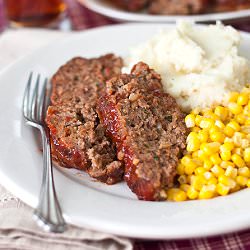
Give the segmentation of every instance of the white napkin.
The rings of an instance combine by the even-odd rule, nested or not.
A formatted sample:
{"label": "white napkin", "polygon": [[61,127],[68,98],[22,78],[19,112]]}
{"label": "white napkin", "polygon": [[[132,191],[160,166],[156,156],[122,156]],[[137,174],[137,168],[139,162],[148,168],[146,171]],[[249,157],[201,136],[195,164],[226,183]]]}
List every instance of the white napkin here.
{"label": "white napkin", "polygon": [[[0,186],[0,249],[10,250],[14,249],[27,250],[43,250],[47,249],[54,250],[99,250],[103,249],[108,250],[128,250],[132,249],[132,242],[128,239],[118,237],[104,233],[92,231],[70,225],[67,231],[62,234],[47,233],[41,230],[32,219],[32,214],[33,210]],[[60,39],[69,36],[73,36],[72,32],[51,31],[39,29],[21,29],[19,30],[6,30],[0,37],[0,70],[15,60],[48,43],[56,39]]]}

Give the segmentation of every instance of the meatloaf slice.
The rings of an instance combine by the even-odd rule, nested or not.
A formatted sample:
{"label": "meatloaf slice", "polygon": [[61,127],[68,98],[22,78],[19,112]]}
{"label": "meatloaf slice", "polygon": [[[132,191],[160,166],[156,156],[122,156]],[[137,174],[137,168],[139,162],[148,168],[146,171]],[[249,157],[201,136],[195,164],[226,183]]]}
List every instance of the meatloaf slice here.
{"label": "meatloaf slice", "polygon": [[171,14],[169,15],[176,14],[184,15],[191,14],[196,14],[201,13],[206,10],[209,1],[207,0],[152,0],[149,7],[149,12],[153,14]]}
{"label": "meatloaf slice", "polygon": [[104,127],[100,124],[98,116],[96,112],[96,104],[100,94],[104,90],[106,80],[115,75],[120,73],[122,63],[121,59],[110,54],[96,59],[75,58],[70,61],[60,68],[53,77],[52,80],[51,106],[49,106],[47,113],[46,122],[50,131],[51,139],[51,144],[53,160],[57,162],[60,166],[85,170],[91,176],[99,180],[108,184],[112,184],[121,180],[124,172],[124,168],[121,162],[117,161],[115,148],[110,139],[106,137]]}
{"label": "meatloaf slice", "polygon": [[132,191],[137,195],[139,199],[148,200],[159,200],[164,199],[164,190],[173,185],[178,160],[186,146],[187,129],[184,122],[184,116],[173,97],[163,92],[160,76],[147,65],[143,63],[139,63],[132,69],[131,74],[123,74],[113,78],[107,82],[107,87],[106,92],[100,99],[98,103],[97,110],[102,123],[105,127],[108,134],[116,144],[118,152],[118,159],[124,160],[125,166],[125,180]]}

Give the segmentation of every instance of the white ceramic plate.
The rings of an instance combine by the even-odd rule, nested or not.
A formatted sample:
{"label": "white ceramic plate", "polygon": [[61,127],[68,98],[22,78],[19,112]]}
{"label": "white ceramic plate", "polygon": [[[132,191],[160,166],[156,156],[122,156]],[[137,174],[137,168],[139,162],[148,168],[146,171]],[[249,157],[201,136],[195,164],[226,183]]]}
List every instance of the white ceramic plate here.
{"label": "white ceramic plate", "polygon": [[[243,190],[232,195],[205,201],[192,201],[179,203],[169,202],[152,202],[138,201],[125,184],[121,183],[111,186],[105,185],[92,180],[83,173],[75,170],[68,170],[59,168],[54,171],[57,192],[67,221],[84,227],[130,237],[158,239],[169,239],[206,236],[242,229],[250,226],[250,189]],[[42,174],[42,157],[38,144],[38,134],[29,127],[24,125],[21,114],[22,97],[28,76],[31,70],[50,76],[65,62],[75,56],[92,57],[111,52],[122,56],[126,56],[130,47],[149,38],[161,28],[169,29],[174,26],[155,24],[129,24],[125,25],[118,25],[95,29],[81,33],[67,40],[55,42],[16,62],[0,73],[0,183],[32,207],[36,206]],[[242,33],[243,39],[241,49],[242,54],[250,56],[250,34]]]}
{"label": "white ceramic plate", "polygon": [[192,21],[201,22],[221,20],[228,20],[244,18],[250,16],[250,9],[236,11],[219,13],[210,14],[188,15],[153,15],[142,12],[135,13],[122,10],[118,8],[113,4],[108,1],[102,0],[77,0],[82,4],[94,11],[100,14],[119,20],[129,21],[146,22],[167,22],[171,23],[175,22],[179,20],[188,20]]}

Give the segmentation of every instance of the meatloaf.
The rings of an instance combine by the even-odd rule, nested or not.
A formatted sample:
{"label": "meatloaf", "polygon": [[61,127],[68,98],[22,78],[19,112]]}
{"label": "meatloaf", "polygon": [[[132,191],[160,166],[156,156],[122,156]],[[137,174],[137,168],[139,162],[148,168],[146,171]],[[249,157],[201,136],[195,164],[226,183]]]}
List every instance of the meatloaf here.
{"label": "meatloaf", "polygon": [[52,78],[51,106],[49,106],[47,113],[46,122],[50,131],[51,139],[51,144],[53,160],[58,163],[58,165],[70,168],[75,168],[86,171],[90,176],[108,184],[113,184],[123,179],[124,168],[120,161],[117,160],[115,147],[111,140],[105,136],[104,126],[100,124],[98,116],[96,112],[96,104],[99,97],[105,86],[105,81],[110,78],[120,73],[122,62],[121,58],[115,57],[112,53],[95,59],[75,58],[70,61],[60,68]]}
{"label": "meatloaf", "polygon": [[181,15],[194,14],[201,13],[206,10],[207,5],[209,1],[207,0],[152,0],[149,7],[149,12],[153,14],[181,14]]}
{"label": "meatloaf", "polygon": [[150,0],[112,0],[112,3],[114,3],[118,5],[120,7],[126,10],[133,11],[138,11],[146,7],[149,1]]}
{"label": "meatloaf", "polygon": [[245,9],[250,8],[250,1],[248,0],[214,0],[211,5],[212,10],[216,12],[234,11],[237,10]]}
{"label": "meatloaf", "polygon": [[98,103],[97,109],[101,122],[105,127],[108,134],[116,144],[118,157],[119,160],[123,160],[125,164],[125,180],[132,191],[137,195],[139,199],[148,200],[157,200],[166,199],[164,190],[173,185],[178,160],[186,146],[187,129],[184,122],[184,116],[173,97],[168,94],[163,92],[161,77],[153,70],[143,63],[139,63],[133,67],[131,74],[122,74],[109,80],[106,85],[106,93],[102,95]]}

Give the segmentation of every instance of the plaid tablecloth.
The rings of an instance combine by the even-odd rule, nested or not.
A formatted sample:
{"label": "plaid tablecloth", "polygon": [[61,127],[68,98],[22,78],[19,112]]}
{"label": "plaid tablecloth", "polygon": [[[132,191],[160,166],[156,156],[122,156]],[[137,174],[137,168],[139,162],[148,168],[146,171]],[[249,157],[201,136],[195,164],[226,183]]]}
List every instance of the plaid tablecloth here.
{"label": "plaid tablecloth", "polygon": [[[230,234],[207,238],[191,239],[168,241],[149,241],[139,240],[135,241],[134,248],[136,250],[192,250],[190,249],[199,250],[208,250],[212,249],[219,250],[250,250],[250,229],[241,232],[237,232]],[[65,0],[68,5],[68,17],[71,19],[72,29],[77,30],[82,30],[99,26],[118,23],[119,22],[95,13],[81,6],[74,0]],[[250,19],[245,19],[245,20],[229,23],[238,29],[250,32]],[[3,9],[2,0],[0,0],[0,32],[5,25],[2,9]]]}

